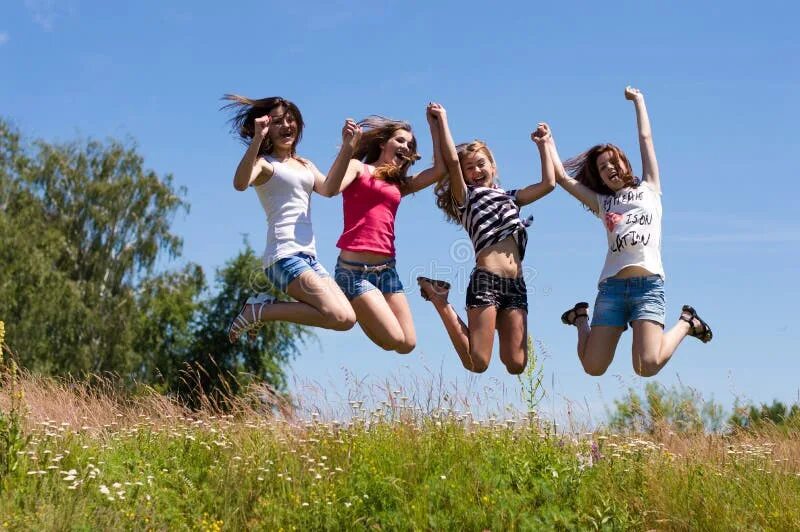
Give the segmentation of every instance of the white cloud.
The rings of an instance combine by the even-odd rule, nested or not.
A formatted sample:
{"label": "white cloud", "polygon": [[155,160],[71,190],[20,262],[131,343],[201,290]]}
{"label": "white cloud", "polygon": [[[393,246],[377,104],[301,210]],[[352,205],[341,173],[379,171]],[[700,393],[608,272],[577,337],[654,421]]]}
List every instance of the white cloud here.
{"label": "white cloud", "polygon": [[74,10],[70,0],[24,0],[24,4],[26,8],[30,13],[36,24],[46,31],[53,31],[56,21]]}
{"label": "white cloud", "polygon": [[8,33],[6,32],[0,32],[0,47],[8,42],[10,38]]}

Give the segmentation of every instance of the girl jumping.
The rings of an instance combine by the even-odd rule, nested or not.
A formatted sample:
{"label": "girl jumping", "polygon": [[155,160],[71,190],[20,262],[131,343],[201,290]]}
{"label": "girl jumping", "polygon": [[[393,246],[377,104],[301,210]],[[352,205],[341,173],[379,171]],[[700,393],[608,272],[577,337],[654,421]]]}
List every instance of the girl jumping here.
{"label": "girl jumping", "polygon": [[358,123],[364,130],[357,144],[339,189],[343,195],[344,230],[337,243],[340,250],[334,278],[350,302],[359,324],[367,336],[381,348],[403,354],[411,353],[416,344],[416,335],[407,299],[396,269],[395,232],[395,219],[400,202],[404,196],[428,187],[444,174],[444,166],[439,157],[439,136],[430,104],[426,114],[430,126],[434,150],[434,166],[410,177],[406,175],[410,167],[418,158],[416,141],[409,123],[373,116]]}
{"label": "girl jumping", "polygon": [[606,230],[608,249],[604,267],[600,276],[593,318],[589,325],[588,302],[579,302],[561,316],[562,322],[578,328],[578,354],[584,369],[590,375],[602,375],[611,363],[622,332],[631,324],[633,331],[632,355],[634,371],[640,376],[654,376],[667,363],[684,337],[689,334],[705,343],[712,339],[712,331],[691,306],[685,305],[676,325],[664,333],[665,314],[664,273],[661,258],[661,222],[662,214],[660,178],[644,96],[639,90],[626,87],[625,98],[634,102],[636,113],[643,172],[641,181],[633,176],[631,164],[621,149],[612,144],[599,144],[562,165],[553,145],[553,153],[558,168],[557,181],[568,192],[599,217]]}
{"label": "girl jumping", "polygon": [[244,331],[253,336],[264,321],[278,320],[337,330],[348,330],[355,324],[355,314],[343,293],[316,258],[315,242],[310,215],[310,198],[312,190],[328,198],[338,192],[341,181],[360,138],[360,127],[348,119],[342,130],[342,147],[327,176],[322,175],[313,163],[297,155],[296,148],[302,136],[304,123],[299,108],[292,102],[278,96],[254,100],[236,95],[226,95],[225,99],[232,101],[224,107],[234,112],[231,122],[234,130],[249,145],[236,170],[233,182],[235,190],[243,191],[250,187],[255,189],[267,217],[267,241],[263,259],[266,276],[273,285],[296,300],[292,302],[278,301],[267,293],[249,297],[227,330],[229,339],[233,344]]}
{"label": "girl jumping", "polygon": [[449,282],[418,277],[422,297],[432,302],[438,312],[464,367],[479,374],[487,369],[492,353],[495,328],[500,336],[500,359],[511,374],[522,374],[527,364],[527,292],[522,269],[527,240],[526,224],[520,217],[519,208],[543,197],[555,188],[555,170],[552,159],[552,137],[546,124],[541,123],[531,137],[539,149],[542,171],[542,181],[517,190],[503,190],[496,185],[497,169],[491,151],[483,142],[477,141],[454,147],[444,108],[436,106],[433,111],[438,120],[442,142],[442,154],[449,177],[436,185],[437,204],[451,221],[464,226],[474,246],[476,265],[471,275],[466,298],[468,324],[464,323],[448,300]]}

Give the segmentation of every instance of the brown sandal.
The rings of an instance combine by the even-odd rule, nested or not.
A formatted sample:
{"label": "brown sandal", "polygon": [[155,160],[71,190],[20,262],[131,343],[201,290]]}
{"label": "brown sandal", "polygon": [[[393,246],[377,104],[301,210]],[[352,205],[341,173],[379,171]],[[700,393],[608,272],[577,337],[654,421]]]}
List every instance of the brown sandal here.
{"label": "brown sandal", "polygon": [[[713,333],[709,325],[705,321],[700,318],[693,307],[685,304],[682,308],[682,312],[679,319],[685,321],[690,325],[690,331],[688,335],[699,339],[704,343],[708,343],[713,337]],[[695,319],[701,324],[699,329],[694,326],[694,321]],[[686,316],[688,314],[688,319]]]}
{"label": "brown sandal", "polygon": [[568,310],[561,315],[561,321],[566,325],[575,325],[578,317],[584,316],[588,318],[588,312],[579,313],[580,309],[586,311],[590,305],[586,302],[579,302],[574,305],[574,307]]}
{"label": "brown sandal", "polygon": [[[428,278],[421,276],[417,278],[417,282],[425,281],[431,284],[435,290],[440,291],[447,291],[451,288],[451,284],[446,281]],[[427,296],[422,288],[420,288],[420,293],[421,297],[427,301],[430,301],[429,297]]]}

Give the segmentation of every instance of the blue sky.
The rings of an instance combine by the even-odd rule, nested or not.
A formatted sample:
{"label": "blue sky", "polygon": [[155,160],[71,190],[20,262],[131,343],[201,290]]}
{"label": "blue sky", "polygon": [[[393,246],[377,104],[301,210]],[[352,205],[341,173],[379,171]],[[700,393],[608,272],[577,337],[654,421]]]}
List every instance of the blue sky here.
{"label": "blue sky", "polygon": [[[106,2],[82,0],[6,0],[0,7],[0,113],[29,136],[49,139],[128,137],[136,140],[147,166],[187,187],[191,211],[174,225],[184,240],[183,261],[199,262],[209,273],[238,252],[245,232],[257,251],[263,248],[265,223],[255,192],[236,193],[230,179],[244,148],[229,135],[219,97],[229,91],[256,97],[282,95],[298,103],[308,124],[299,151],[326,169],[337,152],[343,119],[376,113],[409,120],[416,128],[424,164],[431,156],[424,111],[427,101],[440,101],[447,109],[456,142],[484,138],[495,153],[503,186],[514,187],[540,179],[538,155],[528,136],[538,121],[549,121],[563,157],[605,140],[620,144],[640,171],[633,106],[622,98],[625,85],[632,84],[646,93],[663,183],[664,227],[663,251],[669,322],[676,318],[682,304],[692,303],[713,326],[716,339],[706,346],[689,337],[656,380],[665,384],[683,383],[729,406],[736,397],[756,401],[799,400],[800,333],[795,322],[800,233],[797,205],[800,42],[795,28],[800,10],[795,3],[505,2],[498,6],[474,2],[239,2],[224,8],[221,2]],[[454,304],[461,309],[472,259],[461,256],[464,231],[443,221],[429,189],[403,201],[397,220],[398,269],[407,288],[419,338],[417,350],[406,358],[380,351],[357,328],[345,333],[323,332],[292,365],[298,381],[346,394],[349,382],[344,369],[375,382],[441,373],[446,382],[470,383],[473,389],[505,389],[511,401],[518,386],[495,357],[488,373],[473,379],[462,369],[433,308],[419,298],[412,279],[422,270],[452,271]],[[602,405],[642,382],[632,371],[629,333],[624,336],[608,374],[598,379],[584,375],[574,352],[575,330],[559,324],[559,314],[578,300],[593,301],[606,246],[602,226],[561,189],[526,209],[535,216],[527,256],[531,335],[547,350],[543,363],[552,407],[559,411],[568,403],[602,418]],[[337,251],[334,245],[342,226],[341,198],[313,197],[313,216],[321,261],[332,270]]]}

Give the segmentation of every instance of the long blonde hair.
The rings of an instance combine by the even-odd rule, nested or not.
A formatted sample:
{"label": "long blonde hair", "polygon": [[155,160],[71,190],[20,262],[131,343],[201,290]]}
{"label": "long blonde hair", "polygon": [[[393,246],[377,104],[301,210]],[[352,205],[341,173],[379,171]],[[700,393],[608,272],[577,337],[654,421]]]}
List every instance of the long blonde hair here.
{"label": "long blonde hair", "polygon": [[[434,193],[436,198],[436,205],[445,212],[446,220],[461,225],[461,218],[454,199],[451,193],[449,175],[447,175],[437,182],[434,189]],[[468,155],[482,153],[486,156],[493,165],[495,165],[495,160],[491,151],[483,141],[475,140],[474,141],[457,145],[456,149],[460,166],[461,166],[463,176],[463,161]]]}
{"label": "long blonde hair", "polygon": [[376,168],[374,177],[396,185],[402,190],[407,186],[408,178],[407,174],[408,170],[420,157],[417,152],[417,142],[410,124],[404,121],[393,120],[379,115],[371,115],[358,123],[363,130],[362,135],[353,157],[367,164],[373,164],[379,160],[384,144],[390,140],[396,131],[401,130],[409,132],[412,136],[409,146],[410,152],[402,165],[386,164]]}

